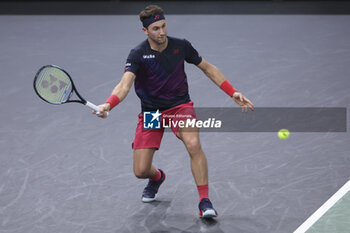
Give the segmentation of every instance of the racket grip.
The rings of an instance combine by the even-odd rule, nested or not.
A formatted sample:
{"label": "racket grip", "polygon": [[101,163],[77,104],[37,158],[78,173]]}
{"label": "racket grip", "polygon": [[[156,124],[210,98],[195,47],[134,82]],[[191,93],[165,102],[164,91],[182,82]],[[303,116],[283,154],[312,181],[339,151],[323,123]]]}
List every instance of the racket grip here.
{"label": "racket grip", "polygon": [[[98,115],[99,113],[99,109],[100,111],[99,107],[92,103],[88,101],[87,100],[85,105],[94,110],[95,110]],[[109,113],[107,111],[107,117]]]}

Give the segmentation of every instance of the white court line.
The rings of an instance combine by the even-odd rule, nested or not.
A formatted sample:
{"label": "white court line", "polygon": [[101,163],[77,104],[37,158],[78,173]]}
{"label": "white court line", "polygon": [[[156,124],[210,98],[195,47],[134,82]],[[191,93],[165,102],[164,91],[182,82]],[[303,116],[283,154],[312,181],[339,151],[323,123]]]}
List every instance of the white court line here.
{"label": "white court line", "polygon": [[305,232],[317,221],[337,202],[350,190],[350,180],[341,188],[328,200],[315,212],[300,226],[293,232],[296,233],[303,233]]}

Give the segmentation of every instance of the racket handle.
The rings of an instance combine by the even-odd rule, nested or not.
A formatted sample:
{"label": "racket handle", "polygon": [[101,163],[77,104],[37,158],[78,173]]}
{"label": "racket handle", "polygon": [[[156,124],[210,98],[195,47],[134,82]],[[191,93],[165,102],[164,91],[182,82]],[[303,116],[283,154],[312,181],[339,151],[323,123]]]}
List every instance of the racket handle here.
{"label": "racket handle", "polygon": [[[98,115],[100,111],[98,110],[100,110],[99,107],[92,103],[88,101],[87,100],[85,105],[92,109],[96,111],[96,112]],[[107,117],[109,113],[107,111]]]}

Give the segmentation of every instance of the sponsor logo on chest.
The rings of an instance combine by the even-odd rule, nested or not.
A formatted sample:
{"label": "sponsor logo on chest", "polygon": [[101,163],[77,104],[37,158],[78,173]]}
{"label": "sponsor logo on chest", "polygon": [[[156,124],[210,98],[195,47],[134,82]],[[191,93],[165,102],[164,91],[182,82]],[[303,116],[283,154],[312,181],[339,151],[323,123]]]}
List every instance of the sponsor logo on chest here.
{"label": "sponsor logo on chest", "polygon": [[147,55],[143,55],[143,59],[154,59],[155,57],[155,55],[151,54]]}

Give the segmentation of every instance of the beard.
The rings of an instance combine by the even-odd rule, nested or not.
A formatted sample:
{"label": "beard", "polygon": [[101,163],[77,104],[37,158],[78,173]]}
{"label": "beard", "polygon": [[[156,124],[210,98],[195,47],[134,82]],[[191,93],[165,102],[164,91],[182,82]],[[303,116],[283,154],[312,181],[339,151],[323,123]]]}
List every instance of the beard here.
{"label": "beard", "polygon": [[162,45],[166,43],[167,41],[167,36],[166,35],[164,36],[153,38],[151,38],[153,42],[154,42],[159,45]]}

